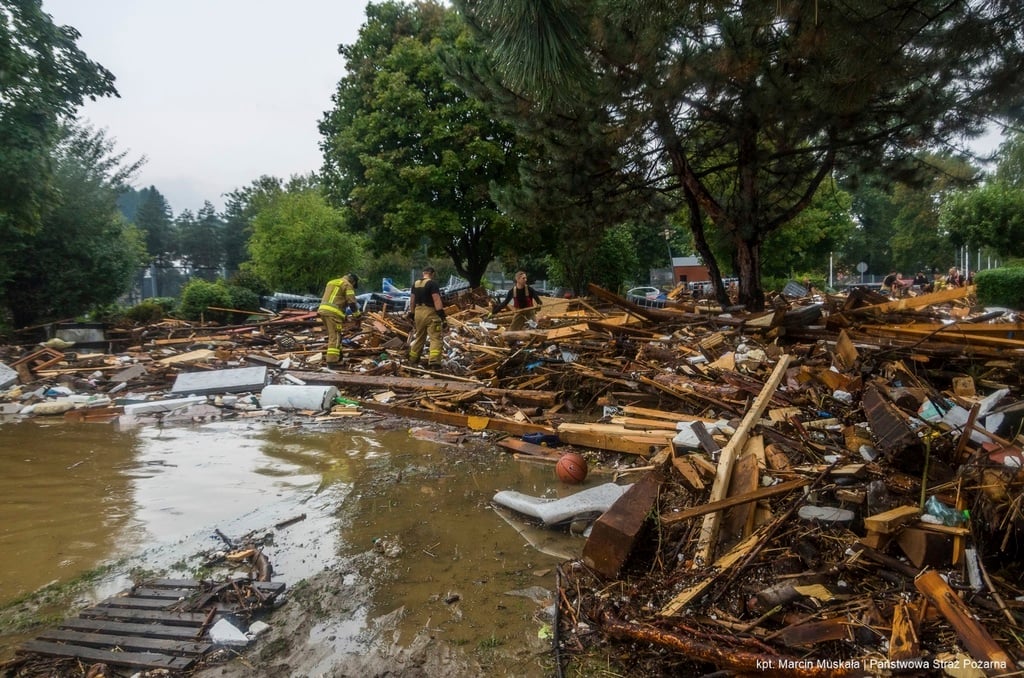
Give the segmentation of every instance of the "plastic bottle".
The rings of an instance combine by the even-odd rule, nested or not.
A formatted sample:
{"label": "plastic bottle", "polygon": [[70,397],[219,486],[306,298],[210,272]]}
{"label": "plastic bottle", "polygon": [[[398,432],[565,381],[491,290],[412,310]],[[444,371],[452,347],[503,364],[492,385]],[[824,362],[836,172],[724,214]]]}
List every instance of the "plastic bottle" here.
{"label": "plastic bottle", "polygon": [[964,522],[964,517],[963,513],[944,504],[933,495],[926,500],[924,507],[925,514],[935,517],[944,525],[949,526],[957,526]]}

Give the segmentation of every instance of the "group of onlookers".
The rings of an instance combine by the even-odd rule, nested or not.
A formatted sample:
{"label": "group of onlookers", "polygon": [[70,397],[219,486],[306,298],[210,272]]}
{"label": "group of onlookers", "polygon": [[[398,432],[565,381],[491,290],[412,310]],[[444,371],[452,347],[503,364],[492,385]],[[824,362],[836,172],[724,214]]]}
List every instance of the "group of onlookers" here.
{"label": "group of onlookers", "polygon": [[899,271],[893,271],[883,279],[881,290],[886,293],[899,297],[903,296],[908,289],[913,289],[920,293],[932,292],[951,287],[961,287],[975,283],[973,270],[966,276],[955,266],[949,269],[948,273],[944,276],[940,273],[935,273],[931,281],[923,271],[919,271],[913,279],[904,279]]}

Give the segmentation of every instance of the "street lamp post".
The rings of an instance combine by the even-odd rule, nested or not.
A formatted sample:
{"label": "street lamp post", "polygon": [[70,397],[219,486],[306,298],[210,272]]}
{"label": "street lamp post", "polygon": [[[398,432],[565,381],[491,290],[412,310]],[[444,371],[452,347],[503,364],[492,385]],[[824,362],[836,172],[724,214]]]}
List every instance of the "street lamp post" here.
{"label": "street lamp post", "polygon": [[662,234],[666,241],[669,258],[669,267],[671,283],[675,285],[675,274],[671,249],[671,237],[673,233],[672,229],[667,228],[663,230]]}

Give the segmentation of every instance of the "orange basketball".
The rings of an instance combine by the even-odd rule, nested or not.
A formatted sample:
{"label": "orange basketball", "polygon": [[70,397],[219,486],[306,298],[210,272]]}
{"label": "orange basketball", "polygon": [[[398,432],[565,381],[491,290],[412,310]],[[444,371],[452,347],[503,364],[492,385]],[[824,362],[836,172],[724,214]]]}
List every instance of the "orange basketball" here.
{"label": "orange basketball", "polygon": [[582,456],[576,453],[566,453],[559,458],[555,468],[557,477],[563,482],[570,484],[575,484],[583,482],[588,473],[588,469],[586,461]]}

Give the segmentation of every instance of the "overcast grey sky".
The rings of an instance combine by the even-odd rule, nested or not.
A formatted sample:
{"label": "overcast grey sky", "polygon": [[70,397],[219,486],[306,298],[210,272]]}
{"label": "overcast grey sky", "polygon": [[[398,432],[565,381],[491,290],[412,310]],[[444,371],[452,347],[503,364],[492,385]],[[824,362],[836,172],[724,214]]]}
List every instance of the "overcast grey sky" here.
{"label": "overcast grey sky", "polygon": [[318,121],[331,106],[331,96],[345,69],[336,47],[354,42],[365,19],[365,0],[43,0],[43,8],[57,24],[74,26],[82,34],[77,45],[115,75],[120,97],[87,103],[80,116],[95,127],[105,129],[131,160],[145,155],[148,160],[134,182],[137,189],[153,185],[168,199],[175,216],[185,209],[198,210],[207,199],[221,210],[225,194],[265,174],[286,178],[320,169]]}

